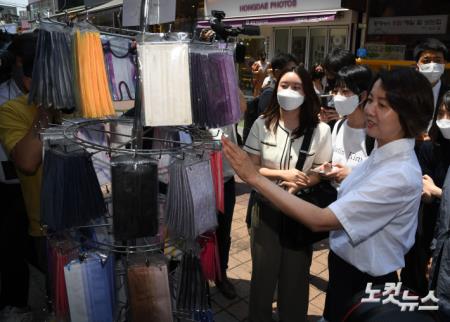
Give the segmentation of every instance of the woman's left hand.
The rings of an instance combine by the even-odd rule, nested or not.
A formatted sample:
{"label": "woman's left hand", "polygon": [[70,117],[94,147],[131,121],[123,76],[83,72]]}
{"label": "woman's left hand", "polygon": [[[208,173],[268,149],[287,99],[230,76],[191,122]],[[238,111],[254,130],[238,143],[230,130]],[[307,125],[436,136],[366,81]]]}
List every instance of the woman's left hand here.
{"label": "woman's left hand", "polygon": [[238,176],[244,181],[252,185],[253,180],[257,179],[260,175],[254,165],[247,153],[240,148],[235,144],[228,139],[223,136],[221,140],[222,144],[223,151],[231,166],[235,171]]}
{"label": "woman's left hand", "polygon": [[423,184],[422,201],[430,203],[433,199],[434,198],[441,198],[442,193],[442,189],[436,186],[433,180],[430,176],[424,174],[423,179]]}
{"label": "woman's left hand", "polygon": [[337,183],[341,183],[348,175],[350,173],[350,169],[342,164],[336,163],[337,164],[333,164],[333,169],[332,171],[322,175],[324,178],[336,181]]}

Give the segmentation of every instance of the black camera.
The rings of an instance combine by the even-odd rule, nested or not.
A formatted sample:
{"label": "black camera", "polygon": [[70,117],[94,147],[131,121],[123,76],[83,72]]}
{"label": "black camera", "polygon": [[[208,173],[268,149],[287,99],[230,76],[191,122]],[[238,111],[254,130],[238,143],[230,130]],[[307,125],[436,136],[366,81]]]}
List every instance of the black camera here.
{"label": "black camera", "polygon": [[227,25],[222,22],[226,15],[224,11],[212,10],[212,16],[209,22],[212,29],[216,33],[216,37],[220,40],[227,40],[229,36],[235,37],[241,34],[253,36],[260,36],[260,30],[259,26],[249,25],[242,25],[242,27],[234,27]]}

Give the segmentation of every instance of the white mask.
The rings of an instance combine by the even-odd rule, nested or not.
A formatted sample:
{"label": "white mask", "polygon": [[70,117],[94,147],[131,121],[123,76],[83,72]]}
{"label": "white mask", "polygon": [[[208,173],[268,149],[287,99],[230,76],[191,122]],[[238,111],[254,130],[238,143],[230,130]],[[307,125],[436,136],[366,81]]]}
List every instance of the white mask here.
{"label": "white mask", "polygon": [[442,120],[437,120],[436,123],[440,130],[442,134],[445,139],[450,139],[450,120],[448,119],[440,119]]}
{"label": "white mask", "polygon": [[431,63],[425,64],[418,64],[419,72],[423,74],[429,81],[430,83],[434,83],[438,81],[444,72],[445,68],[445,64],[439,64],[432,62]]}
{"label": "white mask", "polygon": [[334,95],[333,99],[336,110],[341,116],[345,116],[350,114],[354,112],[356,108],[359,104],[359,99],[357,95],[353,95],[348,97],[342,95],[336,94],[338,95]]}
{"label": "white mask", "polygon": [[277,91],[277,99],[279,104],[281,108],[287,111],[291,111],[296,109],[298,108],[303,104],[304,100],[304,96],[300,94],[300,93],[289,88]]}

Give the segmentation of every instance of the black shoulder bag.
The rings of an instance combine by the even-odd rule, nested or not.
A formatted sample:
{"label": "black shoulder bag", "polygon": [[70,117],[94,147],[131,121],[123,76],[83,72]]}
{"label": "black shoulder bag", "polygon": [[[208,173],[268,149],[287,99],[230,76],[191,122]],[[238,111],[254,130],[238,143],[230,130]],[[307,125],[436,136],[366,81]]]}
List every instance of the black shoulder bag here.
{"label": "black shoulder bag", "polygon": [[[323,239],[328,238],[328,232],[313,232],[307,227],[295,220],[285,215],[281,219],[280,235],[279,236],[281,245],[288,248],[297,249],[310,245]],[[337,190],[331,185],[329,181],[322,181],[315,186],[300,190],[297,194],[298,197],[321,208],[325,208],[330,204],[337,199]],[[305,133],[299,153],[296,169],[303,171],[303,167],[310,149],[314,128],[308,128]]]}

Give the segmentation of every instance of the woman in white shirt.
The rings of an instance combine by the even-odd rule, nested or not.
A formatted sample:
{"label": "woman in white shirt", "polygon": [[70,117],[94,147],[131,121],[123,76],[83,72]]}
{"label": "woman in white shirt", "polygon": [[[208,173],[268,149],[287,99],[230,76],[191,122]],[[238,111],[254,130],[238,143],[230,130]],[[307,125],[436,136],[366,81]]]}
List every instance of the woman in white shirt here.
{"label": "woman in white shirt", "polygon": [[433,99],[431,87],[425,77],[416,71],[408,69],[401,69],[379,74],[369,92],[365,108],[367,134],[377,140],[377,146],[367,160],[354,169],[341,184],[337,200],[328,207],[322,209],[293,196],[268,180],[258,172],[246,154],[227,140],[223,138],[223,149],[232,166],[240,177],[251,185],[280,209],[284,213],[301,222],[314,231],[330,231],[329,280],[324,316],[329,322],[341,321],[347,310],[347,306],[355,294],[365,289],[368,282],[379,284],[398,281],[397,270],[404,266],[404,255],[413,245],[417,222],[417,215],[422,192],[422,177],[421,170],[414,152],[415,137],[426,129],[433,114]]}
{"label": "woman in white shirt", "polygon": [[366,135],[365,127],[364,104],[368,95],[368,90],[372,81],[372,73],[368,68],[360,65],[353,65],[342,68],[338,73],[335,90],[336,94],[333,97],[335,109],[343,118],[336,123],[333,129],[332,136],[332,145],[333,149],[332,162],[333,167],[331,172],[323,175],[326,179],[331,180],[331,184],[338,189],[341,182],[348,175],[352,169],[366,159],[373,148],[374,140]]}
{"label": "woman in white shirt", "polygon": [[[315,185],[321,180],[317,174],[308,174],[310,169],[331,160],[331,135],[329,127],[323,123],[319,123],[317,116],[320,106],[318,98],[314,91],[310,76],[303,67],[298,67],[293,71],[283,73],[276,84],[271,104],[264,114],[256,120],[252,127],[244,148],[260,174],[289,193],[294,194],[301,189]],[[309,289],[309,271],[312,253],[311,246],[290,247],[285,245],[282,239],[289,236],[284,236],[281,228],[286,217],[279,215],[279,210],[263,197],[257,194],[257,202],[253,209],[251,227],[252,275],[249,303],[249,320],[255,322],[272,322],[272,302],[275,289],[278,284],[278,308],[280,320],[287,322],[306,321]],[[296,166],[306,129],[312,132],[311,145],[302,169],[298,170]]]}

